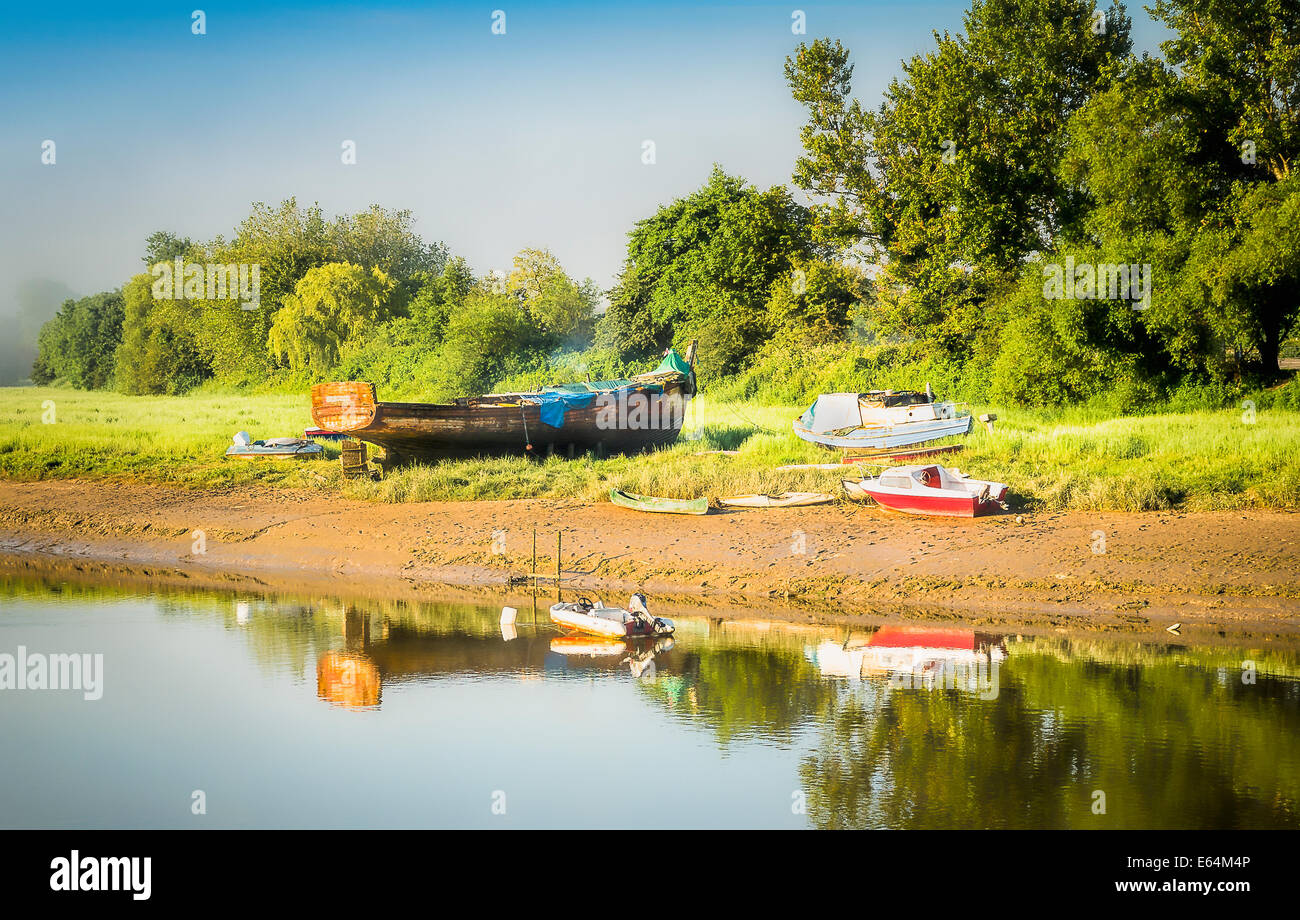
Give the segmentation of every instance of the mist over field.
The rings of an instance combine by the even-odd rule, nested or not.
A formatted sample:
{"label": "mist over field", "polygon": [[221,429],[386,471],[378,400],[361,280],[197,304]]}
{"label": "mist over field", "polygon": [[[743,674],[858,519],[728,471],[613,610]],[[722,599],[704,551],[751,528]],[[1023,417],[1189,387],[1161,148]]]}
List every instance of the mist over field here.
{"label": "mist over field", "polygon": [[55,316],[64,301],[75,298],[77,293],[61,282],[49,279],[32,279],[18,283],[9,297],[0,299],[0,385],[7,386],[30,381],[33,363],[38,351],[38,336],[42,325]]}

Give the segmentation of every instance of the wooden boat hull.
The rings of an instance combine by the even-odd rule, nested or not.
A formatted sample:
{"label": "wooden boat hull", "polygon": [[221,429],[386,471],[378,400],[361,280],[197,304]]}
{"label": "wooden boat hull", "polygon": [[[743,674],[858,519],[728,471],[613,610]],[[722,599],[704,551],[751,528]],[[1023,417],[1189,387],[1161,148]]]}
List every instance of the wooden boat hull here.
{"label": "wooden boat hull", "polygon": [[384,447],[389,462],[405,459],[436,459],[494,454],[539,455],[587,453],[632,453],[670,445],[678,438],[693,389],[690,379],[664,382],[660,391],[650,386],[636,392],[642,412],[615,412],[597,398],[589,407],[566,410],[561,428],[542,423],[542,406],[523,403],[497,405],[485,397],[448,404],[377,402],[373,384],[357,382],[326,383],[312,387],[312,418],[318,426]]}
{"label": "wooden boat hull", "polygon": [[674,499],[640,495],[611,488],[610,499],[613,504],[641,511],[650,512],[704,515],[708,510],[708,501],[706,497],[688,500]]}

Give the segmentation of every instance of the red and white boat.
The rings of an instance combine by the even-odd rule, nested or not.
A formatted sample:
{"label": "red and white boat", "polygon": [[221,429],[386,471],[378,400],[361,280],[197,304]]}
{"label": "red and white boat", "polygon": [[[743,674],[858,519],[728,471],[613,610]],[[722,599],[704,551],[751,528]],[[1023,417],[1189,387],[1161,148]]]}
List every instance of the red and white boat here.
{"label": "red and white boat", "polygon": [[908,513],[941,516],[972,517],[1006,508],[1003,503],[1008,487],[1003,483],[973,479],[956,471],[932,464],[894,467],[885,470],[877,477],[843,481],[843,487],[851,499],[865,500],[868,496],[884,507]]}

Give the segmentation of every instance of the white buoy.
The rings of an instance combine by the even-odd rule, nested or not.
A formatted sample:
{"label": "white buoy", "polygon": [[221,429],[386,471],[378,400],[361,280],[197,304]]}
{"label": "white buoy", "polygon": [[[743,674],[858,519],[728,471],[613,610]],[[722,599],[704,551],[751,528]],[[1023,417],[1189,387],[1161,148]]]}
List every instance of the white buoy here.
{"label": "white buoy", "polygon": [[500,623],[503,625],[507,625],[515,623],[517,615],[517,611],[515,607],[506,606],[502,608]]}
{"label": "white buoy", "polygon": [[241,625],[247,624],[250,620],[251,610],[249,602],[238,602],[236,606],[236,615],[237,623]]}

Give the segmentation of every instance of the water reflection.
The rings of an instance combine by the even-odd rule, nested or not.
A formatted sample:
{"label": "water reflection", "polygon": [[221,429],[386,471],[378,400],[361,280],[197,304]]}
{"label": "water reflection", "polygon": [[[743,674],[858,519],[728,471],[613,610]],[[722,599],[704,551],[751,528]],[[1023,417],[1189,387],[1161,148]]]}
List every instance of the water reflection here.
{"label": "water reflection", "polygon": [[361,709],[378,708],[381,700],[382,675],[370,652],[369,618],[354,607],[349,607],[344,616],[344,649],[325,652],[317,662],[317,690],[319,698],[338,706]]}
{"label": "water reflection", "polygon": [[[674,717],[710,728],[720,749],[754,740],[788,746],[810,739],[798,769],[812,825],[820,827],[1042,827],[1295,826],[1300,798],[1300,699],[1297,661],[1292,653],[1255,660],[1236,650],[1143,646],[1076,640],[1016,640],[959,626],[889,626],[837,636],[723,621],[701,622],[678,639],[651,643],[557,634],[546,627],[519,623],[512,638],[488,628],[490,612],[482,611],[481,628],[453,631],[386,619],[383,638],[371,643],[351,612],[344,618],[347,658],[329,652],[321,661],[345,660],[352,669],[339,680],[347,689],[325,699],[349,706],[377,706],[380,681],[432,679],[458,673],[574,675],[635,678],[643,695]],[[1095,811],[1097,790],[1105,792],[1107,811]]]}
{"label": "water reflection", "polygon": [[[323,743],[336,753],[338,733],[382,733],[389,762],[421,764],[420,737],[455,739],[455,766],[438,780],[472,799],[483,770],[507,770],[496,783],[561,789],[574,769],[612,769],[621,755],[674,781],[682,795],[654,806],[666,824],[799,824],[817,827],[1300,827],[1300,655],[1286,647],[1175,646],[1100,639],[1014,637],[949,625],[894,625],[850,631],[679,616],[676,636],[649,643],[570,635],[527,616],[503,625],[497,606],[338,601],[330,598],[255,598],[193,593],[145,597],[130,654],[147,654],[162,622],[194,661],[223,641],[268,679],[238,689],[295,719],[261,740],[289,759],[306,756],[297,699],[333,722],[318,728]],[[69,635],[93,635],[109,591],[0,581],[4,609],[35,613],[0,620],[0,652],[19,643],[55,604],[68,612]],[[172,669],[165,692],[181,700],[175,719],[188,718],[225,689]],[[7,736],[39,738],[49,723],[19,696],[2,718]],[[616,824],[640,804],[618,801],[589,822]],[[790,789],[802,792],[807,814],[790,812]],[[405,808],[402,783],[393,783],[393,808]],[[571,812],[557,811],[547,823],[578,823]],[[143,695],[131,701],[131,713],[157,705]],[[142,762],[160,756],[158,748],[139,752]],[[185,729],[160,724],[160,738]],[[451,820],[438,811],[427,823]]]}
{"label": "water reflection", "polygon": [[[499,640],[491,634],[449,633],[384,619],[381,637],[372,641],[370,616],[351,605],[343,614],[343,648],[324,651],[317,661],[317,695],[323,701],[347,708],[370,709],[380,707],[384,682],[412,681],[465,674],[522,673],[533,671],[623,671],[638,679],[652,681],[659,675],[656,660],[670,653],[676,645],[671,637],[626,641],[574,634],[554,635],[550,626],[525,625],[522,640],[516,623],[501,624]],[[263,613],[280,612],[273,607]]]}
{"label": "water reflection", "polygon": [[826,676],[847,678],[853,681],[865,678],[886,677],[892,686],[907,689],[945,689],[976,693],[986,700],[997,695],[1000,664],[1006,657],[1005,638],[967,628],[920,626],[890,626],[886,625],[863,637],[851,637],[842,643],[825,642],[805,650],[805,656]]}
{"label": "water reflection", "polygon": [[669,637],[625,641],[591,636],[565,635],[551,639],[549,648],[548,667],[578,670],[608,670],[625,667],[633,677],[649,681],[657,679],[656,656],[664,656],[675,648],[675,641]]}

